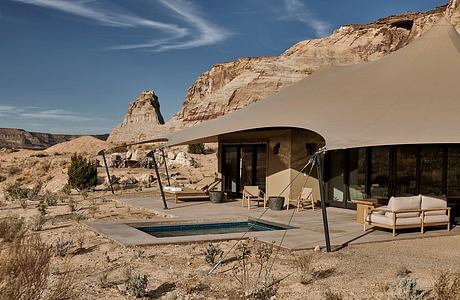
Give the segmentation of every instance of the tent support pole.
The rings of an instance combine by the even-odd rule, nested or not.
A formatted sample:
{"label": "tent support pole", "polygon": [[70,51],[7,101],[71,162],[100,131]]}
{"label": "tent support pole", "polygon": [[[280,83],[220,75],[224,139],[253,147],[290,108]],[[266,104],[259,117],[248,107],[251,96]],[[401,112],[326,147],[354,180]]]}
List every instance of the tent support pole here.
{"label": "tent support pole", "polygon": [[161,152],[165,166],[165,170],[167,178],[168,186],[171,186],[170,179],[169,175],[168,168],[166,160],[166,157],[164,152],[164,148],[161,148]]}
{"label": "tent support pole", "polygon": [[315,160],[316,160],[317,169],[318,177],[321,202],[321,206],[323,222],[324,232],[325,235],[326,249],[327,252],[331,252],[331,248],[329,231],[327,213],[326,206],[326,202],[324,188],[324,179],[322,175],[322,167],[321,162],[320,153],[317,153]]}
{"label": "tent support pole", "polygon": [[114,195],[114,191],[111,178],[108,167],[106,160],[105,151],[102,151],[102,155],[105,167],[106,172],[108,177],[108,180],[112,195],[113,193]]}
{"label": "tent support pole", "polygon": [[156,175],[158,182],[161,195],[164,207],[164,209],[166,209],[167,211],[168,207],[166,201],[162,184],[159,172],[157,163],[155,158],[155,154],[153,150],[151,153]]}

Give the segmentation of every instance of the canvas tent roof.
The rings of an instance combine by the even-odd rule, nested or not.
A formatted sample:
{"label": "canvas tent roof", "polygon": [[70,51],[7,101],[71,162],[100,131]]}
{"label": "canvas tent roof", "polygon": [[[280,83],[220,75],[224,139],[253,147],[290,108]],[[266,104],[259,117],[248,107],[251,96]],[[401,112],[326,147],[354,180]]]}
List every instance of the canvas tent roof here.
{"label": "canvas tent roof", "polygon": [[311,130],[321,135],[325,140],[327,149],[334,149],[396,144],[441,143],[460,143],[460,37],[453,26],[446,20],[442,19],[420,38],[403,48],[376,61],[349,66],[326,68],[297,83],[292,85],[265,99],[240,110],[227,115],[175,133],[167,137],[170,145],[216,141],[219,135],[234,132],[260,128],[291,127]]}

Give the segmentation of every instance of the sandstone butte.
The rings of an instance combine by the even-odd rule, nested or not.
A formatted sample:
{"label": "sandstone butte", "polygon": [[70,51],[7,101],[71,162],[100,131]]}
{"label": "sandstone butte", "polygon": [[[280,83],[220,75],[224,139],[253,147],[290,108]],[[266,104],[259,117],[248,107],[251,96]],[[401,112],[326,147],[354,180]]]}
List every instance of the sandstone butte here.
{"label": "sandstone butte", "polygon": [[265,98],[285,87],[308,76],[320,68],[330,65],[347,65],[376,60],[412,42],[444,16],[460,31],[460,0],[450,0],[448,4],[426,12],[411,13],[383,18],[371,23],[359,25],[355,24],[341,26],[329,36],[320,39],[306,40],[299,42],[278,56],[243,58],[230,62],[213,65],[210,70],[202,73],[188,90],[181,108],[164,126],[160,121],[159,106],[156,96],[143,94],[131,105],[123,123],[114,129],[109,139],[112,143],[124,143],[137,142],[154,138],[166,131],[172,131],[218,117]]}

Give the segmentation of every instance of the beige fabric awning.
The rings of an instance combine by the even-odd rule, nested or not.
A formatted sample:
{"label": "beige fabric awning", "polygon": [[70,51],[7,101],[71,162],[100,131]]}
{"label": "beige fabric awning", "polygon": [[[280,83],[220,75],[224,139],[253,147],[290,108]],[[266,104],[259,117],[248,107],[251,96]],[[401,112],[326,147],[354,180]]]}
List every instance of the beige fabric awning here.
{"label": "beige fabric awning", "polygon": [[305,79],[282,90],[274,95],[240,110],[193,127],[179,131],[168,136],[169,145],[217,141],[219,135],[234,132],[260,128],[291,127],[311,130],[321,135],[325,139],[327,150],[368,146],[400,144],[439,143],[460,143],[460,36],[447,20],[443,19],[417,40],[405,47],[376,61],[349,66],[328,68],[317,72]]}

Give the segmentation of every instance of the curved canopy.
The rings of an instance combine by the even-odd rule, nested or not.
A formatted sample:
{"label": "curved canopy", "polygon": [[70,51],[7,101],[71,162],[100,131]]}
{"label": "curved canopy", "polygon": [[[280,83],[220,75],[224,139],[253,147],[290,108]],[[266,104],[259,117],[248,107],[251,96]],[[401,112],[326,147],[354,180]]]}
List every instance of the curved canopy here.
{"label": "curved canopy", "polygon": [[170,145],[217,141],[218,136],[223,134],[259,128],[288,127],[312,130],[321,135],[325,140],[327,149],[334,149],[397,144],[442,143],[460,143],[460,37],[453,26],[443,18],[439,23],[411,44],[376,61],[349,66],[328,68],[317,72],[303,80],[290,86],[267,98],[240,110],[190,128],[179,131],[168,136]]}

